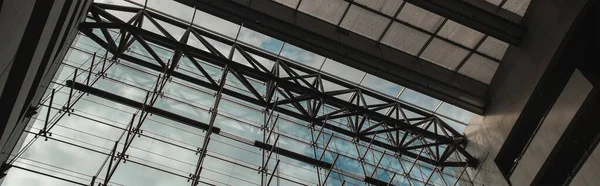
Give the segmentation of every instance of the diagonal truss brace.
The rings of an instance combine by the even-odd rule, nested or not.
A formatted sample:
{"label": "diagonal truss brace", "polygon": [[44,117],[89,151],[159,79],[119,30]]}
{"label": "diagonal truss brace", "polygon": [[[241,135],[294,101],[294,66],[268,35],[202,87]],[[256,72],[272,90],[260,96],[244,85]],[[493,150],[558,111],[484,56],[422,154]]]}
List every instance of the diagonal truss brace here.
{"label": "diagonal truss brace", "polygon": [[[156,45],[186,53],[191,57],[197,58],[217,66],[229,68],[232,74],[237,74],[237,78],[244,79],[250,77],[259,81],[268,82],[270,88],[285,95],[286,100],[293,104],[300,112],[292,110],[286,107],[278,106],[271,97],[260,99],[256,96],[250,97],[226,88],[176,72],[171,72],[171,76],[218,91],[231,96],[262,106],[274,107],[282,113],[311,123],[338,133],[350,136],[362,141],[369,142],[377,146],[438,166],[473,166],[477,165],[477,160],[464,150],[463,144],[467,141],[462,135],[450,127],[443,121],[436,119],[435,127],[446,133],[442,134],[429,131],[429,127],[421,127],[409,124],[408,119],[398,119],[379,113],[373,109],[381,109],[381,105],[377,107],[366,105],[361,94],[357,99],[357,104],[339,99],[324,91],[314,87],[309,87],[310,83],[305,82],[303,78],[295,78],[302,81],[291,81],[282,78],[272,71],[267,72],[258,66],[248,67],[210,52],[206,52],[169,38],[142,29],[125,23],[102,22],[100,23],[82,23],[79,30],[112,53],[118,52],[118,50],[94,34],[91,30],[107,28],[119,29],[122,33],[127,33]],[[306,111],[300,103],[302,101],[312,101],[320,106],[326,104],[341,110],[345,109],[354,113],[346,116],[361,116],[393,130],[380,132],[396,132],[401,131],[404,135],[402,142],[411,142],[415,140],[403,140],[408,136],[417,136],[425,141],[435,141],[430,145],[426,145],[421,148],[443,145],[448,146],[442,155],[434,159],[421,156],[406,149],[408,143],[388,143],[372,139],[375,137],[359,133],[365,121],[357,122],[351,131],[328,123],[311,112]],[[119,56],[128,62],[143,66],[153,70],[162,71],[165,67],[158,66],[132,56],[124,54]],[[466,162],[446,162],[448,155],[456,150],[466,158]],[[294,64],[284,61],[278,61],[290,76],[298,75],[293,70],[288,68]],[[418,110],[406,105],[402,105],[403,109]],[[424,113],[425,117],[436,117],[430,114]],[[269,96],[274,96],[273,91],[269,89]],[[297,98],[294,94],[302,95]],[[415,149],[420,146],[411,146]],[[191,27],[186,29],[196,29]],[[243,56],[249,58],[253,56]],[[396,135],[398,139],[400,135]]]}

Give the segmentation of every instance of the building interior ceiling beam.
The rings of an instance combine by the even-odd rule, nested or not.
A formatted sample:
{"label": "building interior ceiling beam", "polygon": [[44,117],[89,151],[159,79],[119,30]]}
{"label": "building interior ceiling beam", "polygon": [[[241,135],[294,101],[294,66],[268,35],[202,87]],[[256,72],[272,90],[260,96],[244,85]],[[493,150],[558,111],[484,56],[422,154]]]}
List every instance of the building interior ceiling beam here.
{"label": "building interior ceiling beam", "polygon": [[[281,67],[289,77],[280,77],[279,70],[268,71],[264,68],[260,68],[258,63],[251,67],[235,62],[230,58],[204,51],[181,42],[185,40],[178,40],[145,30],[133,24],[124,22],[116,19],[82,23],[78,29],[99,45],[105,48],[117,58],[129,63],[142,66],[154,71],[165,73],[165,77],[175,77],[201,86],[257,105],[272,107],[279,112],[311,123],[312,127],[317,126],[398,153],[431,164],[438,166],[460,167],[477,165],[477,160],[464,149],[466,138],[436,116],[413,107],[391,100],[385,100],[394,104],[367,104],[362,92],[370,92],[359,87],[348,88],[347,93],[352,93],[353,97],[348,102],[334,96],[340,91],[325,91],[320,85],[321,77],[327,77],[322,74],[317,75],[317,80],[310,84],[305,78],[311,75],[303,76],[297,73],[291,62],[276,60],[275,67]],[[265,98],[246,95],[235,90],[203,80],[174,71],[169,71],[169,66],[177,63],[172,62],[166,66],[152,63],[124,53],[109,42],[112,38],[101,38],[104,34],[96,35],[93,29],[117,29],[126,36],[129,35],[136,40],[178,51],[222,68],[240,80],[250,78],[264,82],[267,86]],[[328,116],[318,116],[315,111],[325,105],[341,111],[336,113],[348,118],[352,118],[348,129],[333,125],[328,123]],[[424,122],[410,123],[411,119],[404,116],[403,109],[422,114]],[[273,99],[274,92],[278,93],[291,103],[294,107],[278,105],[278,99]],[[109,18],[110,13],[95,5],[90,12]],[[384,130],[379,129],[372,131],[374,127],[363,126],[366,118],[381,125]],[[394,138],[383,141],[374,137],[376,133],[396,134]],[[94,94],[94,91],[87,91],[86,86],[80,83],[70,82],[71,87]],[[457,152],[466,159],[457,161],[448,159],[449,154]],[[376,111],[388,106],[392,111],[387,114],[382,114]],[[104,96],[113,100],[122,100],[118,95]],[[233,47],[243,54],[247,53],[243,48]],[[431,156],[420,156],[424,149]],[[308,105],[301,104],[301,101],[310,101]],[[395,118],[391,115],[395,110],[397,114]],[[331,111],[331,117],[337,116]],[[252,58],[251,54],[245,57]],[[147,50],[153,50],[150,46]],[[128,43],[124,41],[119,43]]]}
{"label": "building interior ceiling beam", "polygon": [[[487,93],[488,86],[483,83],[415,56],[380,43],[357,34],[350,33],[346,30],[285,6],[269,1],[259,1],[263,3],[269,3],[280,7],[272,7],[273,11],[268,13],[259,11],[249,6],[249,2],[244,1],[240,2],[215,0],[174,0],[178,2],[237,24],[244,24],[244,26],[277,39],[311,51],[349,66],[398,84],[475,113],[482,115],[489,100]],[[294,23],[301,18],[319,24],[310,28]],[[280,17],[275,17],[271,15],[283,15]],[[254,5],[259,2],[252,1]]]}

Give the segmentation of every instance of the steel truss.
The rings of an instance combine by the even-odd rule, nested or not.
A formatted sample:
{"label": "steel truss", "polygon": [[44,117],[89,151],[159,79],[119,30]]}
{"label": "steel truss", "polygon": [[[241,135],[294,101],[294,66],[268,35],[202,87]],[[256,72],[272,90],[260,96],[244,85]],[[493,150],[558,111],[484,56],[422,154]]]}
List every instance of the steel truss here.
{"label": "steel truss", "polygon": [[[64,115],[75,115],[73,107],[86,93],[138,109],[109,153],[94,151],[108,156],[92,179],[91,185],[108,185],[119,164],[130,162],[154,168],[129,159],[128,150],[136,136],[145,136],[141,128],[149,113],[201,129],[206,132],[202,146],[195,151],[198,156],[195,171],[188,176],[170,173],[188,179],[193,186],[200,183],[209,184],[200,179],[205,157],[213,155],[207,153],[212,134],[220,135],[221,129],[215,126],[221,99],[225,96],[242,100],[261,108],[264,115],[263,140],[246,143],[262,149],[262,165],[256,169],[261,176],[261,185],[270,185],[275,177],[291,181],[278,176],[279,156],[284,156],[316,166],[319,185],[326,185],[332,171],[338,174],[344,171],[334,167],[339,158],[347,156],[343,154],[332,153],[328,162],[325,156],[334,135],[352,138],[358,155],[357,159],[362,168],[362,175],[351,176],[373,185],[392,185],[395,176],[409,177],[419,161],[436,166],[424,181],[427,186],[434,173],[441,174],[444,167],[466,167],[460,172],[461,177],[467,166],[476,166],[478,161],[464,149],[466,138],[435,115],[412,106],[393,100],[374,91],[356,86],[334,77],[303,66],[291,61],[240,42],[235,38],[229,38],[201,29],[190,23],[184,23],[179,20],[140,8],[100,4],[93,4],[88,13],[88,20],[78,26],[81,32],[107,51],[103,54],[93,54],[90,67],[76,68],[72,79],[67,81],[65,87],[69,88],[68,99],[62,107],[53,107],[54,90],[50,93],[48,111],[43,128],[36,134],[35,139],[39,136],[69,144],[52,137],[51,130]],[[155,102],[164,95],[163,89],[173,77],[214,91],[215,103],[209,110],[210,118],[207,124],[154,106]],[[142,103],[92,87],[101,78],[111,78],[106,75],[109,68],[120,63],[130,66],[142,66],[157,73],[158,77]],[[313,149],[313,155],[307,156],[278,145],[280,134],[277,125],[280,115],[296,118],[309,123],[311,139],[309,143]],[[380,164],[385,154],[390,152],[395,155],[398,161],[405,156],[414,159],[411,166],[400,165],[402,173],[394,173],[389,181],[378,180],[375,175],[378,169],[384,169]],[[196,78],[177,71],[180,62],[185,59],[190,60],[204,79]],[[129,47],[137,41],[154,61],[150,61],[128,54]],[[223,55],[205,39],[206,37],[232,46],[228,56]],[[157,20],[186,30],[179,40],[172,36]],[[219,78],[211,77],[198,60],[221,68],[222,72]],[[170,60],[163,60],[151,46],[157,46],[173,50]],[[368,151],[374,149],[383,151],[380,158],[370,162],[365,161]],[[106,10],[135,13],[133,17],[124,21]],[[190,37],[196,37],[209,52],[187,45]],[[325,80],[347,88],[333,91],[326,90]],[[273,67],[268,68],[252,56],[259,56],[274,62]],[[234,51],[250,64],[246,65],[233,61]],[[158,34],[141,28],[143,24],[151,24],[158,29]],[[239,82],[244,90],[226,84],[232,77]],[[266,85],[264,90],[257,89],[254,85],[257,81]],[[383,101],[376,104],[367,103],[371,97]],[[60,110],[54,118],[50,118],[50,109]],[[111,36],[115,29],[119,33],[117,37]],[[407,116],[408,112],[420,115],[411,117]],[[367,166],[375,166],[374,170],[367,171]],[[102,169],[107,171],[105,175],[99,175]],[[81,81],[78,75],[88,76]]]}
{"label": "steel truss", "polygon": [[[162,73],[165,80],[174,77],[217,91],[217,100],[212,111],[210,123],[204,124],[170,113],[169,118],[193,125],[208,131],[204,144],[208,143],[211,133],[218,132],[218,128],[213,127],[214,117],[222,93],[237,98],[311,123],[311,127],[318,127],[351,137],[357,141],[362,141],[372,145],[440,167],[453,167],[476,166],[478,161],[465,150],[466,138],[435,115],[380,95],[373,91],[358,87],[287,60],[278,58],[271,54],[249,46],[240,44],[228,38],[199,29],[191,24],[186,24],[174,19],[140,8],[101,4],[93,4],[89,12],[94,22],[80,23],[79,30],[114,55],[116,59],[142,66]],[[152,63],[124,53],[125,49],[137,40],[159,64]],[[184,57],[191,61],[206,80],[195,78],[175,71],[179,62]],[[243,94],[224,86],[224,78],[228,72],[241,82],[250,94]],[[199,63],[196,58],[225,69],[221,80],[215,81]],[[154,44],[175,51],[171,61],[165,64],[148,43]],[[204,36],[233,46],[230,56],[225,56],[204,39]],[[177,40],[155,20],[161,21],[186,30],[182,38]],[[126,23],[105,10],[135,13],[134,17]],[[88,85],[70,81],[67,86],[92,94],[98,93]],[[325,91],[323,84],[324,79],[349,88],[333,91]],[[204,51],[186,44],[188,39],[193,36],[199,39],[209,52]],[[149,20],[162,34],[157,34],[141,28],[141,23],[144,18]],[[250,63],[249,67],[231,60],[234,49],[238,52]],[[251,54],[260,56],[275,61],[273,68],[269,69],[255,59]],[[261,95],[248,78],[262,82],[266,85],[265,95]],[[118,46],[107,30],[116,28],[123,36]],[[349,124],[346,128],[331,124],[327,120],[345,118]],[[366,104],[365,95],[384,101],[384,104]],[[449,161],[449,156],[457,151],[465,160]],[[423,117],[408,118],[404,111],[418,114]],[[324,114],[318,112],[326,106],[335,110]],[[117,101],[127,99],[113,95],[105,98]],[[149,105],[143,104],[147,112],[159,110]],[[340,100],[339,95],[351,95],[349,100]],[[93,29],[100,29],[102,37],[93,33]],[[384,135],[387,140],[376,139],[375,135]],[[283,99],[275,99],[277,93]],[[200,168],[193,178],[199,175]],[[203,163],[200,157],[199,166]]]}
{"label": "steel truss", "polygon": [[[139,8],[125,7],[112,5],[94,4],[89,11],[96,22],[83,22],[78,29],[113,54],[116,58],[152,69],[163,73],[165,78],[175,77],[216,91],[219,99],[222,93],[261,106],[272,108],[279,112],[311,123],[312,127],[321,127],[379,147],[406,156],[440,167],[451,166],[451,167],[476,166],[478,161],[464,149],[466,138],[436,116],[421,110],[380,95],[372,91],[353,86],[326,75],[282,59],[274,59],[275,63],[273,69],[267,69],[248,53],[273,58],[272,55],[244,45],[232,45],[251,65],[251,67],[232,61],[231,56],[225,57],[202,37],[207,37],[233,44],[231,40],[210,33],[167,17]],[[124,43],[131,44],[134,40],[139,42],[159,64],[155,64],[123,53],[127,47]],[[206,80],[199,79],[174,71],[183,55],[188,58],[204,76]],[[253,96],[249,96],[224,87],[224,78],[227,73],[233,74]],[[198,63],[195,58],[202,60],[225,69],[223,78],[217,82]],[[171,62],[165,64],[147,42],[176,51]],[[170,35],[155,19],[186,29],[184,35],[179,41]],[[206,52],[185,44],[190,34],[199,39],[211,52]],[[125,22],[105,10],[115,10],[136,13],[132,20]],[[164,35],[160,35],[140,28],[143,17],[149,19]],[[323,80],[339,83],[351,88],[334,91],[324,91]],[[266,95],[261,95],[255,87],[250,84],[247,76],[266,84]],[[208,131],[207,140],[213,128],[214,117],[219,103],[216,100],[210,124],[198,124],[197,126]],[[345,117],[349,122],[348,129],[331,124],[325,121]],[[87,85],[70,81],[69,86],[92,94],[96,93]],[[108,33],[108,29],[118,29],[122,35],[119,47]],[[385,104],[366,104],[365,95],[382,100]],[[449,156],[456,151],[464,157],[464,161],[448,161]],[[336,110],[319,116],[319,110],[326,105]],[[408,118],[403,110],[419,114],[424,117]],[[93,28],[101,30],[107,42],[92,32]],[[374,138],[378,134],[387,135],[387,142]],[[349,100],[343,100],[337,97],[344,94],[352,95]],[[183,117],[173,114],[170,118],[186,121]],[[284,99],[274,100],[276,91]],[[146,110],[154,107],[144,104]],[[364,124],[370,122],[375,124],[368,126]],[[388,110],[383,114],[377,111]],[[429,156],[422,155],[424,150]],[[199,165],[203,164],[200,158]]]}

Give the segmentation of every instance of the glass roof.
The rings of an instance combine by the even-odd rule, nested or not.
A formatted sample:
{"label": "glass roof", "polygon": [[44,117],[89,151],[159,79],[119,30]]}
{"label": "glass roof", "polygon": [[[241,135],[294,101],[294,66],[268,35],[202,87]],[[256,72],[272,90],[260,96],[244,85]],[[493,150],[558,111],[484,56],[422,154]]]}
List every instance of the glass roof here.
{"label": "glass roof", "polygon": [[[109,180],[111,185],[188,185],[198,176],[201,185],[266,185],[270,177],[274,180],[269,185],[320,185],[326,180],[326,185],[365,185],[365,176],[397,185],[431,184],[436,185],[472,185],[463,167],[437,167],[365,142],[323,128],[311,127],[310,123],[283,113],[269,114],[268,109],[177,77],[161,78],[162,74],[145,66],[135,65],[124,59],[112,60],[114,56],[83,33],[79,33],[40,104],[39,114],[32,118],[30,129],[25,132],[24,146],[13,153],[12,164],[21,168],[12,168],[2,183],[10,185],[88,185],[93,182],[102,184],[111,170],[111,162],[122,162]],[[343,1],[290,1],[280,2],[351,30],[390,45],[404,41],[418,43],[392,47],[412,53],[439,65],[488,83],[504,54],[496,52],[506,44],[447,20],[431,21],[440,17],[400,1],[358,1],[350,3]],[[258,64],[249,61],[239,50],[235,50],[229,42],[265,53],[276,59],[290,61],[299,68],[305,68],[333,78],[322,80],[322,89],[329,92],[354,87],[372,91],[377,95],[364,95],[366,105],[384,104],[380,96],[414,107],[436,117],[461,134],[473,114],[462,109],[287,43],[172,1],[150,0],[147,4],[148,11],[166,16],[227,39],[221,40],[190,35],[187,44],[207,52],[219,53],[238,63],[251,67]],[[73,81],[81,83],[89,83],[91,87],[142,103],[147,102],[158,108],[200,122],[209,123],[213,120],[220,133],[211,135],[204,130],[158,114],[151,114],[142,119],[143,110],[73,89],[66,82]],[[199,58],[184,56],[173,71],[205,81],[219,81],[227,70]],[[161,63],[170,64],[177,52],[150,42],[147,46],[156,52],[156,56],[145,48],[146,44],[135,41],[123,53],[149,62],[159,67]],[[258,141],[330,164],[333,168],[324,168],[256,147]],[[185,35],[185,30],[157,20],[167,34],[144,18],[142,28],[163,36],[169,35],[178,40]],[[249,96],[254,96],[237,74],[227,73],[224,88]],[[267,84],[257,78],[245,77],[263,98],[267,95]],[[96,2],[143,8],[144,0],[123,1],[96,0]],[[248,52],[258,63],[270,70],[276,63],[270,57]],[[417,118],[421,115],[407,110],[402,112],[384,109],[376,112],[383,114],[395,113],[410,118]],[[347,128],[351,121],[340,118],[326,121],[332,126]],[[107,11],[124,21],[134,18],[135,14]],[[108,35],[118,43],[123,36],[116,29],[109,29]],[[425,139],[405,135],[417,145],[426,143]],[[331,113],[336,108],[325,104],[318,112]],[[434,157],[433,152],[411,149],[416,154]],[[464,159],[459,153],[454,153],[447,158],[458,162]],[[199,157],[205,155],[200,173],[196,176]],[[352,101],[352,94],[340,94],[336,98]],[[375,27],[369,24],[392,24],[388,29]],[[376,121],[365,118],[367,126],[375,128]],[[385,141],[389,137],[381,133],[372,138]],[[276,92],[277,100],[285,100],[285,92]],[[206,74],[198,72],[195,62],[206,70]],[[419,20],[405,16],[423,13]],[[92,33],[99,36],[106,34],[95,28]],[[151,92],[163,85],[161,94]],[[362,18],[382,19],[373,23]],[[124,156],[120,157],[121,149],[128,149]],[[296,108],[292,103],[281,107]],[[332,11],[326,11],[337,7],[347,7]],[[373,30],[361,30],[366,26]],[[87,21],[94,22],[90,15]],[[214,46],[213,50],[204,43]]]}
{"label": "glass roof", "polygon": [[[507,48],[508,44],[474,30],[470,28],[440,16],[401,0],[382,0],[376,1],[362,0],[348,1],[336,0],[308,1],[290,0],[286,1],[280,0],[279,3],[325,21],[339,26],[355,33],[423,59],[432,63],[456,72],[486,84],[490,83]],[[528,5],[530,0],[486,0],[490,3],[522,16]]]}

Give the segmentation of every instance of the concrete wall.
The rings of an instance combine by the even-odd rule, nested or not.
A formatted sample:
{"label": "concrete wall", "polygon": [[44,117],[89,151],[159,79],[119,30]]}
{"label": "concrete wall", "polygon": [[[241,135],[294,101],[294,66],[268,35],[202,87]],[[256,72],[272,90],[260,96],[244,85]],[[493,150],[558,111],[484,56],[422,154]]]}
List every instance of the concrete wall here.
{"label": "concrete wall", "polygon": [[586,161],[570,184],[570,185],[575,186],[595,186],[600,185],[600,148],[597,146],[590,156]]}
{"label": "concrete wall", "polygon": [[519,161],[515,170],[510,178],[512,185],[530,185],[540,169],[567,128],[593,88],[593,85],[584,77],[582,73],[576,70],[565,87],[541,125],[539,129],[526,150],[523,156]]}
{"label": "concrete wall", "polygon": [[12,62],[22,38],[31,14],[35,0],[5,0],[0,11],[0,29],[0,41],[3,45],[0,45],[0,91],[1,93],[9,73]]}
{"label": "concrete wall", "polygon": [[464,132],[470,141],[466,149],[480,160],[480,165],[474,168],[470,168],[467,172],[474,181],[474,185],[508,185],[508,183],[500,172],[494,161],[507,137],[524,108],[543,74],[555,56],[564,37],[587,0],[560,1],[556,0],[533,0],[523,20],[528,30],[520,47],[510,46],[490,86],[490,92],[491,101],[483,117],[475,115]]}
{"label": "concrete wall", "polygon": [[[5,162],[10,154],[18,143],[23,131],[29,120],[21,117],[22,111],[30,106],[36,106],[44,93],[57,68],[54,64],[60,63],[76,33],[77,23],[81,21],[85,12],[91,3],[91,0],[56,0],[52,1],[32,0],[4,0],[0,17],[0,43],[3,43],[0,50],[0,67],[4,68],[0,84],[0,99],[4,112],[0,113],[1,126],[0,151],[0,161]],[[48,13],[39,13],[43,9],[47,9]],[[44,6],[37,5],[42,3]]]}

